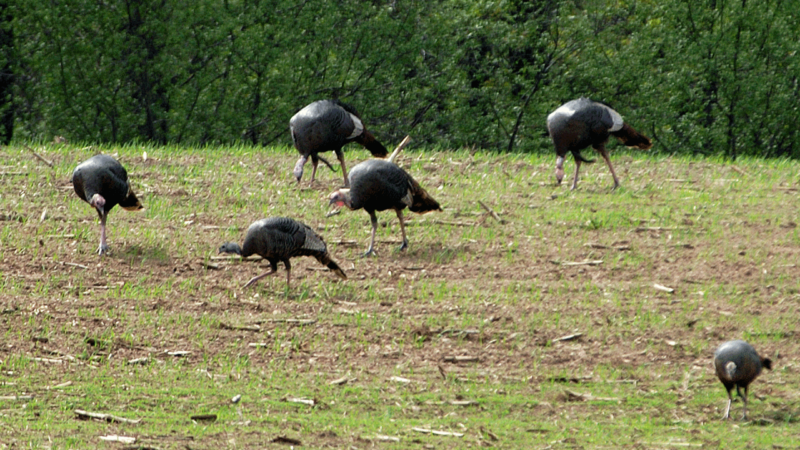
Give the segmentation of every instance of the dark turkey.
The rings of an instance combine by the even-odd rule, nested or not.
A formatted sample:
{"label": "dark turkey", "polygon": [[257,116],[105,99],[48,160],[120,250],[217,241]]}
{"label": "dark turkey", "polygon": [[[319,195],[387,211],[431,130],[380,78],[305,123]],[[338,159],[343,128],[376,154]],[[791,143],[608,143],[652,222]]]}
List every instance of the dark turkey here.
{"label": "dark turkey", "polygon": [[117,160],[110,156],[101,154],[94,156],[77,166],[72,175],[72,184],[77,195],[96,209],[100,217],[101,229],[100,245],[97,253],[101,255],[108,252],[108,247],[106,241],[106,227],[107,215],[114,206],[118,205],[127,210],[140,210],[144,208],[133,192],[129,183],[126,170]]}
{"label": "dark turkey", "polygon": [[721,344],[714,353],[714,363],[717,376],[726,388],[729,400],[722,420],[729,418],[732,399],[731,391],[735,386],[738,395],[742,398],[744,406],[742,420],[747,418],[747,400],[748,386],[761,372],[763,367],[772,370],[772,364],[770,359],[759,356],[753,347],[743,340],[733,340]]}
{"label": "dark turkey", "polygon": [[248,287],[263,278],[272,275],[277,272],[277,262],[282,261],[287,271],[287,287],[289,287],[291,278],[291,269],[290,258],[301,256],[312,256],[343,279],[347,278],[345,273],[331,258],[324,241],[319,235],[304,223],[286,217],[273,217],[256,221],[249,226],[242,247],[235,243],[225,243],[219,249],[219,253],[234,253],[246,258],[253,254],[257,254],[270,262],[270,271],[252,278],[244,287]]}
{"label": "dark turkey", "polygon": [[639,133],[624,121],[621,115],[607,105],[583,97],[564,104],[549,115],[547,119],[548,130],[555,146],[557,155],[556,168],[556,180],[559,185],[562,181],[564,174],[563,166],[565,157],[568,151],[573,154],[576,165],[575,174],[571,190],[577,187],[579,169],[582,162],[591,163],[595,160],[586,160],[579,151],[590,145],[601,154],[610,169],[614,182],[614,188],[619,187],[619,181],[612,165],[605,145],[610,135],[617,137],[625,146],[649,149],[652,145],[650,139]]}
{"label": "dark turkey", "polygon": [[290,121],[290,129],[294,145],[301,155],[294,168],[293,172],[299,184],[303,174],[303,167],[310,156],[313,167],[311,180],[313,184],[319,160],[331,167],[329,163],[317,154],[327,151],[334,151],[340,162],[346,188],[348,184],[348,175],[342,149],[345,144],[354,141],[367,148],[375,157],[383,157],[387,156],[387,150],[365,127],[357,111],[351,106],[337,100],[321,100],[309,104],[294,115]]}
{"label": "dark turkey", "polygon": [[412,212],[421,213],[437,210],[442,211],[439,203],[435,200],[405,171],[393,163],[385,160],[371,159],[354,166],[349,175],[349,189],[340,189],[332,193],[329,198],[329,203],[339,206],[346,206],[352,210],[363,208],[370,214],[372,229],[370,244],[364,256],[374,255],[374,246],[377,223],[375,212],[393,209],[396,213],[400,223],[402,238],[401,251],[407,249],[408,241],[406,237],[402,212],[407,206]]}

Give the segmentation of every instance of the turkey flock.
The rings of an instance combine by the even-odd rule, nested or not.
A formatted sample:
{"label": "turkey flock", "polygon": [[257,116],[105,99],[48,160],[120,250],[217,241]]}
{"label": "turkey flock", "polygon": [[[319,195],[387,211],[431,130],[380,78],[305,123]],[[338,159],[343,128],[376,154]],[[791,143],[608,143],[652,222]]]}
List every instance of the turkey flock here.
{"label": "turkey flock", "polygon": [[[348,142],[358,142],[376,158],[386,158],[388,151],[366,127],[359,113],[350,105],[336,99],[316,101],[299,110],[289,121],[292,141],[300,156],[293,170],[297,184],[301,182],[304,166],[310,157],[312,164],[311,185],[315,182],[319,160],[333,168],[319,153],[330,151],[335,153],[342,169],[344,186],[329,195],[327,204],[352,210],[364,209],[370,215],[371,237],[364,257],[376,255],[375,242],[378,222],[376,212],[394,210],[398,218],[402,237],[399,252],[409,248],[403,215],[405,209],[421,214],[442,210],[440,204],[405,170],[390,160],[369,159],[354,166],[348,174],[342,149]],[[627,146],[646,150],[652,147],[650,139],[625,122],[619,113],[606,104],[585,98],[580,98],[565,103],[547,116],[547,129],[556,151],[556,183],[560,185],[564,176],[564,163],[567,152],[572,153],[576,166],[571,188],[576,190],[581,164],[595,161],[583,157],[580,151],[590,146],[598,152],[606,163],[614,181],[613,189],[621,186],[605,145],[611,135]],[[221,245],[217,252],[235,254],[244,258],[256,254],[269,262],[270,270],[250,279],[242,288],[251,286],[261,279],[276,274],[278,262],[282,262],[286,270],[286,289],[291,285],[291,257],[311,256],[341,279],[346,281],[347,275],[333,259],[323,238],[305,223],[286,217],[271,217],[255,221],[247,229],[242,245],[230,242]],[[97,210],[100,222],[100,242],[97,253],[102,256],[109,253],[106,225],[108,214],[116,204],[127,210],[140,210],[144,207],[134,193],[125,168],[111,156],[101,154],[92,157],[76,166],[71,179],[76,195]],[[748,387],[764,368],[772,369],[771,359],[760,356],[750,344],[740,339],[722,343],[714,353],[713,362],[715,373],[725,388],[729,399],[722,419],[729,419],[734,386],[743,403],[742,421],[747,418],[747,401]]]}

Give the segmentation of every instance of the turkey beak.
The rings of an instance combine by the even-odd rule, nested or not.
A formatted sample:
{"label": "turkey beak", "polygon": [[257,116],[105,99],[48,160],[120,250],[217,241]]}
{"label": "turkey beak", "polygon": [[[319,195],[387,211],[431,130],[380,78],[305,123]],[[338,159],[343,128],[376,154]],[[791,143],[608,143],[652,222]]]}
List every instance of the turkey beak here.
{"label": "turkey beak", "polygon": [[329,200],[329,206],[333,206],[333,207],[328,213],[327,212],[325,217],[330,217],[339,214],[340,212],[338,201],[338,196],[339,198],[338,192],[335,192],[330,195]]}

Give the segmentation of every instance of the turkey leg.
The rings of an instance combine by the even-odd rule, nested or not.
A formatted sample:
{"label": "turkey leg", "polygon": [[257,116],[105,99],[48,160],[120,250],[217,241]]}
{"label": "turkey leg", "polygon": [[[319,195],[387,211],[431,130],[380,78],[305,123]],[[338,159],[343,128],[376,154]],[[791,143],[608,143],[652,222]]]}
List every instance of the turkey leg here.
{"label": "turkey leg", "polygon": [[312,174],[310,183],[313,184],[313,183],[315,179],[315,175],[318,167],[319,159],[316,154],[312,154],[311,156],[313,169],[312,170]]}
{"label": "turkey leg", "polygon": [[399,208],[396,212],[400,223],[402,238],[402,243],[400,247],[399,246],[399,251],[405,251],[408,247],[408,242],[405,231],[403,215],[403,211]]}
{"label": "turkey leg", "polygon": [[612,189],[618,188],[620,184],[616,174],[609,157],[608,151],[606,149],[604,144],[601,144],[594,148],[601,154],[601,155],[605,161],[611,173],[614,180],[614,186]]}
{"label": "turkey leg", "polygon": [[575,190],[577,187],[579,173],[581,162],[579,159],[575,159],[576,169],[575,168],[575,173],[572,185],[571,190]]}
{"label": "turkey leg", "polygon": [[733,398],[732,400],[731,390],[727,391],[729,399],[724,415],[723,414],[722,420],[725,420],[730,418],[730,414],[729,416],[731,406]]}
{"label": "turkey leg", "polygon": [[346,165],[343,153],[341,149],[339,149],[335,151],[335,152],[340,162],[341,168],[343,173],[344,181],[344,187],[349,189],[349,185],[348,174],[346,169]]}
{"label": "turkey leg", "polygon": [[742,395],[741,390],[740,392],[738,385],[737,388],[737,392],[739,395],[743,400],[743,414],[741,418],[741,420],[746,420],[747,418],[747,395],[748,387],[744,387],[744,395]]}
{"label": "turkey leg", "polygon": [[[264,273],[260,275],[254,277],[245,284],[242,288],[247,288],[255,283],[259,280],[268,276],[274,275],[277,271],[277,262],[270,262],[271,268],[270,266],[270,271]],[[287,265],[287,278],[289,270]]]}
{"label": "turkey leg", "polygon": [[107,244],[107,238],[106,223],[107,215],[104,213],[100,216],[101,228],[100,244],[98,250],[98,255],[102,255],[108,253],[109,248]]}
{"label": "turkey leg", "polygon": [[370,244],[366,252],[361,256],[364,257],[371,256],[375,255],[374,249],[374,245],[376,233],[377,225],[377,219],[376,215],[374,211],[368,211],[370,215],[371,223],[372,227]]}

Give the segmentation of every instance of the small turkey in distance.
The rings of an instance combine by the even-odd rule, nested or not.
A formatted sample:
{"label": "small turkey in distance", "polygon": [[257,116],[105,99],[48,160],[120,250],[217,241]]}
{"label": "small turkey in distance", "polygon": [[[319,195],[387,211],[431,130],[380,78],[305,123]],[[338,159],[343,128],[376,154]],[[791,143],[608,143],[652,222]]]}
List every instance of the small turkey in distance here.
{"label": "small turkey in distance", "polygon": [[742,420],[747,419],[747,402],[748,386],[761,372],[763,367],[772,370],[772,361],[768,358],[760,357],[752,346],[743,340],[733,340],[721,344],[715,352],[714,357],[715,372],[726,389],[729,399],[725,412],[722,419],[729,419],[732,400],[731,390],[735,387],[738,395],[744,401]]}
{"label": "small turkey in distance", "polygon": [[282,261],[287,271],[287,288],[291,284],[291,269],[290,258],[298,256],[312,256],[342,279],[347,279],[346,274],[331,258],[324,240],[317,233],[304,223],[286,217],[272,217],[259,220],[252,223],[247,230],[243,245],[229,242],[222,245],[219,249],[219,253],[232,253],[237,254],[245,258],[256,253],[270,262],[270,271],[254,277],[245,284],[245,288],[265,277],[275,274],[277,270],[277,263]]}
{"label": "small turkey in distance", "polygon": [[128,180],[126,169],[115,159],[110,156],[101,154],[92,157],[78,165],[74,171],[71,179],[75,193],[97,210],[100,219],[101,229],[100,243],[97,254],[102,255],[108,252],[106,225],[108,213],[116,204],[127,210],[142,210],[143,206],[134,193]]}
{"label": "small turkey in distance", "polygon": [[330,194],[328,203],[339,207],[346,206],[351,210],[364,209],[370,216],[372,228],[370,244],[364,256],[373,255],[377,223],[375,212],[390,209],[395,211],[400,222],[402,237],[401,251],[406,250],[408,245],[402,211],[407,207],[413,212],[421,214],[432,211],[442,211],[439,203],[434,199],[404,170],[392,162],[378,159],[371,159],[358,164],[351,171],[349,177],[350,188],[340,189]]}

